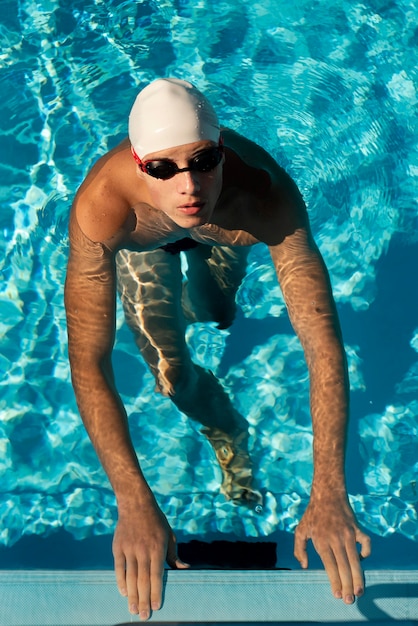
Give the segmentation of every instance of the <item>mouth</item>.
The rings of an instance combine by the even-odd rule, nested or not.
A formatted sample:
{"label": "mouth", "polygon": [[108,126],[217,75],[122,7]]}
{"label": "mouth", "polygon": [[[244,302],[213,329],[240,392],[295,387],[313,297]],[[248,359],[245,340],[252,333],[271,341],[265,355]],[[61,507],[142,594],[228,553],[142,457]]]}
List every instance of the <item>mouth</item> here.
{"label": "mouth", "polygon": [[191,202],[193,203],[188,203],[180,206],[179,205],[178,210],[185,215],[195,215],[199,213],[203,208],[205,204],[204,202]]}

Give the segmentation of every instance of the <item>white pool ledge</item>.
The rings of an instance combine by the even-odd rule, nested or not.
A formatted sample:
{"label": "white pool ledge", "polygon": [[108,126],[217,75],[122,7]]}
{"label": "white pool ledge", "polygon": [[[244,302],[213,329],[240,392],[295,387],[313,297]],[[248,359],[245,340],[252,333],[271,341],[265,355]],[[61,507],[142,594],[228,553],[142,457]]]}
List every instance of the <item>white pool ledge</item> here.
{"label": "white pool ledge", "polygon": [[[367,621],[383,624],[395,621],[411,622],[418,619],[418,570],[378,570],[366,572],[367,593],[351,607],[331,597],[328,581],[323,571],[221,571],[207,570],[169,571],[167,575],[163,608],[152,616],[150,622],[234,622],[243,623],[266,622],[274,623],[289,622],[362,622]],[[112,626],[139,621],[128,613],[126,600],[120,597],[116,589],[113,572],[109,571],[22,571],[2,570],[0,574],[0,626]]]}

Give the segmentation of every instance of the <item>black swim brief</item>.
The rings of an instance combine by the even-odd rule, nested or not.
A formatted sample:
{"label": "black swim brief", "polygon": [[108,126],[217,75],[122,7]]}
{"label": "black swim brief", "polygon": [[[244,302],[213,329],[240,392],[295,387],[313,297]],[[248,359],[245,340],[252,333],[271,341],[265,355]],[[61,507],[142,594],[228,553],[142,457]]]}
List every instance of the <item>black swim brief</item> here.
{"label": "black swim brief", "polygon": [[194,248],[198,246],[198,242],[190,238],[184,238],[172,243],[164,245],[159,248],[173,255],[179,254],[180,252],[189,250]]}

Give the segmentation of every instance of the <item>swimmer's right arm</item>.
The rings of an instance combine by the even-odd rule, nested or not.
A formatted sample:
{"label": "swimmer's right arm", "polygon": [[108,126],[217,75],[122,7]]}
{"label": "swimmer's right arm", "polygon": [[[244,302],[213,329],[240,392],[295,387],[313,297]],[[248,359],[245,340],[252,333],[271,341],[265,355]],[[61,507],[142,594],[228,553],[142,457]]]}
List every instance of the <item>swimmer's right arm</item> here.
{"label": "swimmer's right arm", "polygon": [[140,614],[141,619],[148,619],[151,610],[160,608],[162,595],[162,581],[165,559],[171,567],[186,567],[177,557],[175,537],[165,517],[159,508],[142,472],[131,440],[126,412],[115,386],[111,359],[115,330],[115,271],[114,256],[99,243],[94,243],[83,235],[73,212],[70,224],[70,253],[65,288],[65,301],[67,316],[70,361],[73,384],[78,405],[84,424],[116,495],[118,507],[118,521],[113,544],[116,577],[119,591],[128,598],[129,611]]}

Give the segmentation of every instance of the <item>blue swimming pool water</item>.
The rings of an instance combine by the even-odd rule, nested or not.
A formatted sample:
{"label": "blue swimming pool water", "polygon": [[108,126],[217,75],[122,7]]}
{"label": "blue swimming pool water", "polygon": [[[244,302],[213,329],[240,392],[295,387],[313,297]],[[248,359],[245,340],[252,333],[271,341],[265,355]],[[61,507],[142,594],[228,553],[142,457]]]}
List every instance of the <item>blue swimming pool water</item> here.
{"label": "blue swimming pool water", "polygon": [[[417,546],[418,297],[415,278],[418,254],[416,187],[418,174],[417,93],[418,89],[416,3],[399,0],[395,2],[302,1],[292,6],[281,0],[188,1],[180,0],[37,2],[10,0],[0,4],[1,141],[0,146],[0,315],[0,542],[3,555],[29,538],[44,538],[65,531],[71,542],[111,536],[116,516],[114,498],[78,417],[70,383],[62,296],[67,252],[67,219],[72,197],[92,163],[125,135],[127,115],[138,88],[158,76],[178,76],[192,81],[210,97],[223,123],[255,140],[268,149],[296,180],[308,204],[314,233],[329,269],[342,323],[351,372],[352,404],[347,470],[350,499],[363,527],[380,538],[397,539],[407,561]],[[132,435],[145,473],[171,523],[183,539],[224,537],[265,539],[292,532],[307,503],[312,467],[307,373],[300,346],[290,327],[267,251],[257,246],[251,253],[247,275],[238,294],[239,313],[231,331],[219,331],[211,325],[192,325],[187,334],[195,361],[217,372],[240,412],[249,420],[256,479],[267,493],[262,513],[232,505],[219,493],[220,475],[212,450],[195,425],[154,392],[154,383],[124,326],[121,311],[114,360],[118,384],[130,416]]]}

